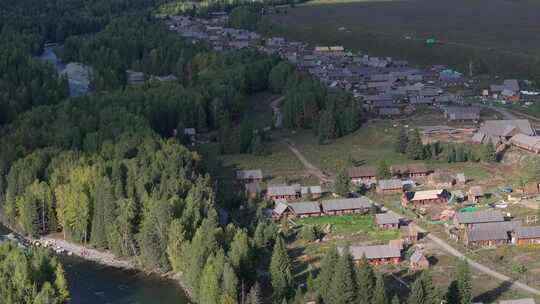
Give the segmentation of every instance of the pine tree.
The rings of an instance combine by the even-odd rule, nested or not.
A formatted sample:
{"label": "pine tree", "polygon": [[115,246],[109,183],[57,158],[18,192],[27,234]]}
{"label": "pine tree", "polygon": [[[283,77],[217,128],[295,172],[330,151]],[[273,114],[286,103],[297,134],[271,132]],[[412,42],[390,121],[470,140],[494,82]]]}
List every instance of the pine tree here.
{"label": "pine tree", "polygon": [[411,292],[408,299],[408,304],[427,304],[425,296],[424,287],[421,278],[417,278],[414,282],[411,288]]}
{"label": "pine tree", "polygon": [[55,279],[54,283],[56,291],[57,291],[58,299],[59,303],[64,303],[69,301],[70,297],[67,280],[66,281],[64,270],[61,264],[59,262],[58,264],[55,271]]}
{"label": "pine tree", "polygon": [[247,298],[246,304],[260,304],[262,303],[261,292],[260,287],[258,282],[256,282],[251,288],[246,298]]}
{"label": "pine tree", "polygon": [[237,272],[238,273],[245,273],[249,272],[250,267],[250,253],[249,238],[246,232],[242,230],[238,230],[235,235],[230,247],[228,255],[232,265]]}
{"label": "pine tree", "polygon": [[347,246],[338,259],[330,286],[330,298],[328,304],[341,304],[354,303],[357,295],[358,290],[356,282],[356,275],[352,257]]}
{"label": "pine tree", "polygon": [[321,265],[320,272],[316,279],[315,285],[317,286],[316,290],[318,299],[319,298],[326,304],[330,303],[330,287],[336,270],[336,266],[339,258],[339,254],[336,247],[332,246],[326,254],[322,260]]}
{"label": "pine tree", "polygon": [[341,168],[336,177],[335,183],[334,186],[334,191],[338,194],[343,197],[347,196],[350,191],[350,181],[346,168]]}
{"label": "pine tree", "polygon": [[371,303],[374,295],[374,291],[376,284],[376,277],[373,268],[369,263],[365,255],[361,258],[357,272],[358,294],[358,299],[359,303],[366,304]]}
{"label": "pine tree", "polygon": [[409,139],[406,150],[406,154],[409,159],[416,160],[424,159],[424,151],[422,142],[419,131],[415,129],[412,133],[411,137]]}
{"label": "pine tree", "polygon": [[459,304],[472,304],[472,281],[471,275],[467,261],[463,260],[458,261],[457,270],[457,283],[459,294]]}
{"label": "pine tree", "polygon": [[496,162],[497,160],[497,155],[495,147],[493,143],[494,142],[489,141],[488,143],[484,145],[483,150],[483,160],[486,162]]}
{"label": "pine tree", "polygon": [[400,304],[400,302],[399,298],[397,294],[395,294],[392,299],[391,302],[391,304]]}
{"label": "pine tree", "polygon": [[401,127],[400,128],[396,138],[394,145],[394,151],[401,154],[405,154],[407,149],[408,143],[408,139],[407,134],[405,128]]}
{"label": "pine tree", "polygon": [[385,160],[381,160],[377,169],[377,177],[380,179],[385,179],[390,177],[391,175],[390,169]]}
{"label": "pine tree", "polygon": [[374,293],[373,304],[388,304],[388,299],[386,293],[386,288],[383,276],[382,275],[378,275],[376,281],[376,285]]}
{"label": "pine tree", "polygon": [[425,297],[426,301],[427,304],[439,304],[440,302],[439,296],[436,287],[433,285],[431,273],[427,270],[424,270],[421,274],[420,278],[422,282]]}
{"label": "pine tree", "polygon": [[449,286],[445,297],[448,304],[459,304],[460,302],[459,290],[457,281],[455,280],[453,280],[450,284]]}
{"label": "pine tree", "polygon": [[292,283],[292,276],[290,259],[288,255],[287,250],[285,243],[279,235],[274,246],[273,253],[271,258],[270,269],[271,281],[273,289],[273,295],[276,302],[286,299],[290,294]]}
{"label": "pine tree", "polygon": [[232,299],[234,299],[234,303],[236,303],[238,296],[238,279],[233,268],[229,263],[225,263],[223,268],[223,272],[221,282],[221,288],[223,295],[226,295]]}

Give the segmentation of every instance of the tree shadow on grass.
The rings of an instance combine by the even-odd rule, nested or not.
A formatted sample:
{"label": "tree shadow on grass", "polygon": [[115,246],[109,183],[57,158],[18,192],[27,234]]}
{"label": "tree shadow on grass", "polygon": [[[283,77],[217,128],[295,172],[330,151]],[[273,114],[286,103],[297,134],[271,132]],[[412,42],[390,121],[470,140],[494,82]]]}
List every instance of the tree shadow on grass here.
{"label": "tree shadow on grass", "polygon": [[500,296],[511,288],[512,284],[513,283],[509,281],[505,281],[501,283],[496,287],[481,294],[477,296],[473,299],[473,302],[490,303],[494,303]]}

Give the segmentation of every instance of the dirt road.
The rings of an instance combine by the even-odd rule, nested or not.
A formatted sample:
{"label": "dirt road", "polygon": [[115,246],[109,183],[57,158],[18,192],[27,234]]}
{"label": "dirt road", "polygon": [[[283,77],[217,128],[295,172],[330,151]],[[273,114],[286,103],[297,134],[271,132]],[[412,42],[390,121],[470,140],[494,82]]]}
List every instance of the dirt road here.
{"label": "dirt road", "polygon": [[515,281],[509,277],[496,271],[473,260],[467,257],[443,240],[434,235],[428,231],[417,226],[419,232],[423,233],[427,233],[426,238],[432,241],[438,246],[445,251],[458,258],[465,259],[470,266],[472,268],[482,272],[492,277],[507,283],[511,284],[511,287],[515,289],[531,293],[537,296],[540,296],[540,290],[529,286],[523,283]]}
{"label": "dirt road", "polygon": [[324,172],[307,160],[304,156],[298,149],[294,147],[294,143],[292,142],[288,139],[282,138],[283,142],[285,142],[288,147],[295,155],[300,161],[310,174],[311,174],[317,177],[321,182],[322,183],[329,183],[333,182],[333,179],[325,174]]}
{"label": "dirt road", "polygon": [[271,107],[273,111],[274,117],[275,118],[274,125],[275,128],[279,128],[282,126],[283,120],[283,116],[281,110],[279,106],[280,104],[285,98],[286,97],[282,96],[281,97],[274,99],[271,103]]}

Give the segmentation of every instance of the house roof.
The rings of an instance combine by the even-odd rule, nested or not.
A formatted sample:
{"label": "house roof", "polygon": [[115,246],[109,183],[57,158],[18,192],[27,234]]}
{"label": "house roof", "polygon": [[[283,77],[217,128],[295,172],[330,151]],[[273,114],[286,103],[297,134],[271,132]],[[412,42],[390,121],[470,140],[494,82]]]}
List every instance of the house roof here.
{"label": "house roof", "polygon": [[373,203],[369,198],[363,196],[358,198],[336,199],[322,201],[322,207],[324,211],[334,211],[354,209],[365,209],[370,208]]}
{"label": "house roof", "polygon": [[487,230],[489,229],[476,230],[475,229],[467,231],[468,240],[472,242],[478,241],[499,240],[505,240],[509,239],[508,232],[503,229],[495,229]]}
{"label": "house roof", "polygon": [[477,224],[473,226],[472,230],[494,230],[498,229],[503,230],[506,232],[516,231],[520,228],[522,224],[521,221],[505,221],[501,222],[493,222],[483,223]]}
{"label": "house roof", "polygon": [[515,134],[510,140],[511,143],[521,146],[529,148],[537,149],[540,148],[540,136],[531,136],[523,134]]}
{"label": "house roof", "polygon": [[351,246],[350,249],[351,254],[354,260],[360,260],[364,255],[368,259],[391,258],[401,257],[401,253],[400,249],[394,246],[386,245],[375,245],[371,246]]}
{"label": "house roof", "polygon": [[379,188],[383,190],[397,189],[401,189],[403,188],[403,184],[401,180],[397,179],[389,179],[385,180],[379,180]]}
{"label": "house roof", "polygon": [[289,207],[288,205],[284,203],[278,202],[275,206],[273,210],[274,213],[280,216],[288,209],[289,209]]}
{"label": "house roof", "polygon": [[400,108],[392,107],[386,107],[388,108],[383,108],[379,109],[379,115],[388,116],[393,116],[400,115],[401,113],[399,109]]}
{"label": "house roof", "polygon": [[307,195],[308,193],[308,188],[311,192],[311,194],[320,194],[322,193],[322,189],[321,186],[302,186],[301,189],[301,194],[303,195]]}
{"label": "house roof", "polygon": [[478,119],[480,114],[480,108],[476,107],[459,107],[454,106],[450,107],[446,107],[444,111],[447,116],[449,116],[450,119],[461,120]]}
{"label": "house roof", "polygon": [[245,190],[251,193],[259,193],[261,191],[261,187],[260,187],[259,183],[253,182],[255,183],[249,183],[245,184]]}
{"label": "house roof", "polygon": [[391,224],[398,224],[399,222],[401,217],[396,214],[393,212],[389,212],[385,213],[380,213],[375,215],[375,220],[376,224],[380,225]]}
{"label": "house roof", "polygon": [[319,202],[300,202],[296,203],[290,203],[289,206],[295,214],[299,215],[303,214],[320,213],[321,213],[320,205]]}
{"label": "house roof", "polygon": [[482,211],[466,212],[460,212],[456,213],[456,218],[459,224],[475,224],[480,223],[499,222],[503,222],[504,218],[503,214],[497,210],[480,210]]}
{"label": "house roof", "polygon": [[524,299],[508,300],[503,300],[499,301],[499,304],[535,304],[535,300],[531,298],[522,298]]}
{"label": "house roof", "polygon": [[516,237],[519,239],[536,238],[540,238],[540,226],[526,226],[524,227],[520,227],[516,229]]}
{"label": "house roof", "polygon": [[475,197],[484,196],[484,192],[482,187],[480,186],[471,186],[469,190],[469,194]]}
{"label": "house roof", "polygon": [[411,255],[410,260],[411,261],[417,263],[423,258],[425,258],[422,252],[417,250]]}
{"label": "house roof", "polygon": [[377,175],[377,168],[373,166],[363,166],[359,167],[356,167],[348,168],[348,174],[350,178],[367,177],[372,177]]}
{"label": "house roof", "polygon": [[254,169],[256,170],[240,170],[236,171],[236,178],[239,179],[262,179],[262,171],[258,169]]}
{"label": "house roof", "polygon": [[419,164],[410,164],[398,165],[394,165],[390,168],[394,175],[395,174],[404,174],[425,173],[429,172],[426,165],[422,163],[417,163]]}
{"label": "house roof", "polygon": [[439,189],[437,190],[428,190],[413,192],[410,195],[409,201],[413,201],[426,200],[437,199],[441,196],[447,191],[443,189]]}
{"label": "house roof", "polygon": [[529,121],[529,120],[524,119],[518,120],[486,120],[480,128],[480,132],[488,136],[502,137],[511,135],[511,131],[515,130],[526,135],[532,136],[536,135]]}
{"label": "house roof", "polygon": [[295,187],[291,186],[286,186],[280,185],[282,186],[268,186],[267,192],[269,196],[285,196],[283,195],[289,196],[296,195],[296,191]]}

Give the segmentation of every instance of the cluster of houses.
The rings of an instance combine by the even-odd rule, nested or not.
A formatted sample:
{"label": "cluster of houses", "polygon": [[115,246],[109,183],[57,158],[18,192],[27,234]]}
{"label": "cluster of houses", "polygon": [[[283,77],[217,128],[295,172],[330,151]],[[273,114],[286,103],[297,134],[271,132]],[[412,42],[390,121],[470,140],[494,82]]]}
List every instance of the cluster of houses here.
{"label": "cluster of houses", "polygon": [[537,136],[536,131],[532,126],[529,120],[523,119],[518,119],[514,120],[488,120],[483,123],[476,134],[472,138],[473,142],[485,144],[490,143],[494,144],[499,149],[508,145],[512,145],[536,154],[540,154],[540,136]]}
{"label": "cluster of houses", "polygon": [[[458,105],[463,103],[463,97],[470,95],[469,85],[462,74],[440,65],[425,69],[410,67],[407,61],[390,58],[371,57],[361,52],[354,53],[341,46],[319,46],[311,47],[301,42],[291,42],[281,37],[263,37],[257,33],[246,30],[227,28],[228,16],[222,13],[216,13],[210,18],[204,19],[185,16],[173,16],[169,23],[169,28],[194,41],[202,40],[208,43],[217,51],[247,48],[253,48],[265,53],[277,55],[306,72],[312,75],[330,88],[340,88],[351,92],[356,99],[363,101],[363,105],[370,113],[383,117],[393,117],[413,113],[420,105],[434,105],[442,108],[452,104]],[[478,120],[476,116],[469,114],[456,118],[453,114],[451,119]],[[459,111],[458,107],[454,106],[450,111]],[[458,93],[449,93],[449,88]],[[471,111],[464,110],[463,113]]]}
{"label": "cluster of houses", "polygon": [[484,248],[495,247],[500,245],[513,244],[520,246],[535,245],[540,244],[540,226],[524,226],[521,221],[517,221],[507,220],[502,212],[498,210],[487,209],[470,212],[459,212],[455,214],[452,222],[453,226],[449,230],[454,237],[463,242],[464,245],[471,248],[475,248],[479,247]]}

